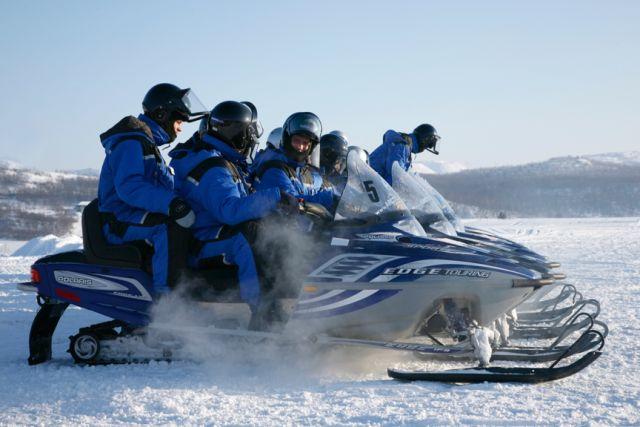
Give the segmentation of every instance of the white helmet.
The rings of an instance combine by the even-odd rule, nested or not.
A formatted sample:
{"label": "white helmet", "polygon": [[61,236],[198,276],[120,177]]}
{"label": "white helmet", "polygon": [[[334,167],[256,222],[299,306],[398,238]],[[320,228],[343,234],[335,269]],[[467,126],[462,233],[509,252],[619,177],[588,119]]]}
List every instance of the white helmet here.
{"label": "white helmet", "polygon": [[267,146],[273,147],[271,148],[281,149],[282,137],[283,128],[282,127],[278,127],[278,128],[273,129],[268,136],[267,141]]}
{"label": "white helmet", "polygon": [[365,150],[358,146],[349,146],[348,148],[348,152],[355,151],[358,155],[361,160],[367,164],[369,164],[369,155],[368,151]]}

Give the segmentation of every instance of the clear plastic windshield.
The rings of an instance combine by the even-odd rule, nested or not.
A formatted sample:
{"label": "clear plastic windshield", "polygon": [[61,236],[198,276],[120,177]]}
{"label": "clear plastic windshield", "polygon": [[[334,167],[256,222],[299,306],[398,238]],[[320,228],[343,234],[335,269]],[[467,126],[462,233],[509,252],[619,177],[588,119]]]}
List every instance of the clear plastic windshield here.
{"label": "clear plastic windshield", "polygon": [[425,229],[430,228],[441,232],[453,237],[457,235],[455,227],[444,214],[439,202],[434,196],[432,192],[426,190],[422,184],[420,178],[407,172],[395,161],[392,167],[392,176],[393,188],[403,200],[411,212]]}
{"label": "clear plastic windshield", "polygon": [[348,179],[337,208],[335,216],[335,221],[354,219],[379,222],[393,222],[393,226],[401,231],[418,236],[426,236],[425,231],[409,210],[401,198],[391,187],[388,183],[360,158],[357,152],[351,150],[347,157],[347,163]]}
{"label": "clear plastic windshield", "polygon": [[431,194],[433,199],[439,206],[444,216],[453,226],[458,233],[465,232],[465,228],[461,221],[457,216],[454,211],[446,200],[435,188],[431,186],[425,178],[415,173],[411,173],[411,175],[419,186],[422,187],[424,192]]}

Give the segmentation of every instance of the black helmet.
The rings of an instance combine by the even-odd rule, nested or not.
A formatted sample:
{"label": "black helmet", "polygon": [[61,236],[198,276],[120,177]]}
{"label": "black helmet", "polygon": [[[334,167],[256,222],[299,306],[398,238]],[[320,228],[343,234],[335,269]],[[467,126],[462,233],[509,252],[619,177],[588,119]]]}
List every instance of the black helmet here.
{"label": "black helmet", "polygon": [[206,108],[191,89],[181,89],[173,84],[165,83],[154,85],[147,93],[142,101],[143,113],[157,123],[167,132],[170,137],[170,141],[173,141],[176,137],[173,124],[176,120],[188,121],[189,122],[197,120],[206,115]]}
{"label": "black helmet", "polygon": [[429,124],[421,124],[413,130],[413,135],[416,137],[418,145],[418,152],[421,152],[425,150],[429,151],[437,155],[439,153],[437,149],[437,144],[440,139],[440,137],[437,133],[435,128]]}
{"label": "black helmet", "polygon": [[342,133],[337,133],[340,131],[336,131],[323,135],[320,140],[320,165],[324,170],[325,173],[336,173],[340,174],[344,171],[348,150],[348,143]]}
{"label": "black helmet", "polygon": [[201,135],[204,133],[208,133],[220,139],[242,153],[251,148],[257,139],[255,131],[254,113],[249,106],[244,103],[235,101],[224,101],[215,106],[209,115],[205,126],[201,125],[200,130]]}
{"label": "black helmet", "polygon": [[[319,142],[322,130],[321,120],[315,114],[308,112],[297,112],[288,117],[283,125],[282,138],[282,147],[285,153],[299,162],[305,161]],[[311,141],[311,145],[309,149],[306,153],[300,153],[293,149],[291,142],[292,135],[304,135],[309,137]]]}

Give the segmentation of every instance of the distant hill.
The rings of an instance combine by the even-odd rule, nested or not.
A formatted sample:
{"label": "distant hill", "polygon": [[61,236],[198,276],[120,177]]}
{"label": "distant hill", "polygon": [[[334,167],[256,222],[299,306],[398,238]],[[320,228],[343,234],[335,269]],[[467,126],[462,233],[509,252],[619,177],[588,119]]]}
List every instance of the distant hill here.
{"label": "distant hill", "polygon": [[13,162],[0,161],[0,237],[9,239],[26,240],[38,236],[49,234],[63,235],[69,231],[75,222],[77,215],[74,209],[78,202],[94,199],[97,193],[97,177],[64,172],[45,172],[27,169]]}
{"label": "distant hill", "polygon": [[412,169],[417,172],[423,174],[438,174],[455,173],[464,170],[468,169],[468,166],[461,162],[454,162],[438,160],[415,160],[412,164]]}
{"label": "distant hill", "polygon": [[[501,211],[510,216],[555,217],[608,216],[640,216],[640,151],[621,153],[609,153],[597,155],[560,157],[541,162],[522,165],[468,170],[462,163],[438,162],[414,162],[414,169],[423,174],[452,204],[461,215],[467,217],[496,217]],[[46,172],[28,169],[14,162],[0,160],[0,238],[24,240],[49,234],[63,235],[69,231],[77,219],[76,207],[79,202],[91,200],[97,196],[97,171],[89,169],[72,172]]]}
{"label": "distant hill", "polygon": [[609,153],[597,155],[560,157],[541,162],[522,165],[477,169],[470,169],[447,175],[431,174],[425,176],[444,196],[455,204],[462,204],[476,208],[480,211],[503,212],[511,216],[547,217],[606,216],[633,216],[640,215],[640,151],[621,153]]}

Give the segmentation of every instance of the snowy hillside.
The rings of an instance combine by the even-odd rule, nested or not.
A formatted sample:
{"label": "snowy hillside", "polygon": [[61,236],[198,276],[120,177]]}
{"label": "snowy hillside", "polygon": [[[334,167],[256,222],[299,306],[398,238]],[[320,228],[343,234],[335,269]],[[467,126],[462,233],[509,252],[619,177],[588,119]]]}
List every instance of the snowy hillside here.
{"label": "snowy hillside", "polygon": [[640,152],[636,151],[631,152],[611,153],[596,154],[594,155],[572,156],[556,157],[543,162],[532,163],[518,166],[507,166],[499,169],[508,168],[512,168],[517,170],[522,173],[527,173],[539,175],[545,174],[560,175],[565,175],[571,173],[605,172],[622,168],[631,168],[640,167]]}
{"label": "snowy hillside", "polygon": [[62,235],[69,231],[76,219],[76,213],[74,209],[77,203],[95,198],[97,185],[97,177],[86,176],[65,172],[47,172],[31,170],[13,162],[2,161],[0,165],[0,238],[27,239],[37,236],[51,233]]}
{"label": "snowy hillside", "polygon": [[100,171],[96,169],[92,168],[86,168],[82,169],[72,170],[66,171],[62,171],[64,172],[82,176],[95,177],[99,177],[100,173]]}
{"label": "snowy hillside", "polygon": [[627,153],[610,153],[599,155],[558,157],[547,161],[516,166],[510,166],[465,170],[454,174],[438,175],[428,175],[428,179],[445,197],[453,202],[476,207],[480,210],[503,211],[512,216],[563,217],[588,216],[627,216],[640,215],[640,151]]}
{"label": "snowy hillside", "polygon": [[11,255],[15,257],[41,257],[46,255],[69,251],[82,249],[82,237],[75,235],[69,235],[63,238],[58,237],[54,235],[47,235],[45,236],[35,238],[25,243]]}
{"label": "snowy hillside", "polygon": [[33,294],[18,291],[12,283],[27,280],[33,257],[0,257],[0,373],[0,425],[303,425],[638,425],[640,421],[640,385],[636,379],[640,360],[640,329],[634,326],[640,315],[640,265],[639,222],[635,219],[478,220],[468,224],[489,228],[518,241],[562,263],[562,269],[581,292],[602,302],[600,318],[611,327],[603,356],[585,370],[569,378],[539,385],[487,384],[466,385],[398,382],[386,377],[385,367],[417,365],[434,369],[469,366],[463,363],[416,362],[410,355],[340,349],[313,352],[300,348],[202,343],[198,361],[86,367],[74,366],[67,351],[69,335],[76,333],[79,328],[105,319],[85,310],[72,308],[66,311],[53,338],[53,361],[37,366],[27,366],[29,328],[38,308]]}
{"label": "snowy hillside", "polygon": [[640,151],[631,151],[629,152],[605,153],[601,154],[579,156],[588,160],[609,163],[625,165],[636,165],[640,164]]}
{"label": "snowy hillside", "polygon": [[468,169],[467,165],[461,162],[456,162],[439,160],[429,159],[428,160],[416,159],[412,164],[412,169],[416,172],[422,174],[443,174],[460,172],[460,171]]}

